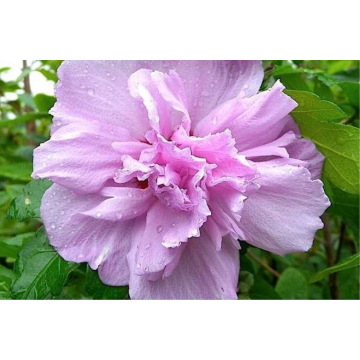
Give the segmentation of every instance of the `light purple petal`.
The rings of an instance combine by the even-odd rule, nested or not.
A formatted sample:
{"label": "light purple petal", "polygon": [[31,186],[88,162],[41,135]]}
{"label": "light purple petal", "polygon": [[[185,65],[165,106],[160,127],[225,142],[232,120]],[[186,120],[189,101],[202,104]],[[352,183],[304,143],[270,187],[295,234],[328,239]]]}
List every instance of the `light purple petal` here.
{"label": "light purple petal", "polygon": [[79,195],[72,192],[67,189],[57,185],[53,185],[45,194],[42,201],[41,212],[42,217],[50,242],[65,260],[75,262],[87,262],[94,269],[105,267],[105,269],[116,260],[116,267],[112,265],[113,272],[110,274],[106,270],[101,280],[109,284],[124,285],[128,284],[129,272],[126,257],[130,249],[133,230],[133,221],[112,222],[85,216],[79,217],[78,215],[94,207],[105,199],[100,195]]}
{"label": "light purple petal", "polygon": [[114,131],[112,136],[110,133],[103,133],[93,124],[86,126],[79,124],[71,124],[60,129],[55,133],[49,141],[43,144],[34,151],[34,171],[32,176],[36,178],[47,178],[60,185],[62,185],[82,193],[92,193],[98,191],[108,180],[113,178],[121,163],[120,159],[121,157],[112,147],[112,139],[118,136],[120,138],[125,136]]}
{"label": "light purple petal", "polygon": [[310,250],[316,231],[323,227],[320,217],[330,204],[328,199],[324,192],[322,182],[318,180],[311,180],[309,171],[305,168],[286,165],[275,167],[262,165],[261,168],[260,189],[245,201],[240,226],[244,233],[244,240],[253,245],[272,252],[282,255],[292,252]]}
{"label": "light purple petal", "polygon": [[288,96],[283,93],[284,86],[278,81],[271,89],[249,98],[233,100],[215,110],[194,129],[197,136],[204,136],[210,133],[214,133],[223,131],[228,128],[231,132],[236,141],[236,146],[239,151],[247,150],[273,142],[278,138],[288,120],[286,117],[298,104]]}
{"label": "light purple petal", "polygon": [[82,213],[84,215],[99,219],[100,219],[116,222],[120,220],[129,220],[140,216],[146,213],[154,202],[155,198],[149,188],[145,189],[136,188],[116,187],[112,188],[109,187],[102,189],[101,194],[106,198],[98,205]]}
{"label": "light purple petal", "polygon": [[131,97],[127,87],[128,78],[134,71],[138,70],[140,65],[136,62],[106,61],[65,61],[58,70],[59,82],[56,87],[56,92],[57,102],[55,106],[52,110],[52,114],[64,124],[83,122],[88,123],[94,121],[111,124],[122,127],[130,131],[132,135],[139,139],[143,139],[145,132],[150,129],[145,110]]}
{"label": "light purple petal", "polygon": [[139,276],[135,274],[134,265],[135,248],[129,253],[130,278],[130,295],[132,299],[228,299],[237,299],[236,293],[237,289],[239,266],[239,252],[231,241],[224,240],[221,252],[217,251],[205,231],[200,238],[193,239],[186,244],[181,245],[186,247],[177,266],[172,272],[170,276],[153,281],[149,280],[147,276]]}
{"label": "light purple petal", "polygon": [[294,143],[290,144],[287,148],[287,150],[291,158],[299,159],[308,163],[307,168],[310,171],[312,179],[320,179],[321,177],[324,161],[325,159],[323,155],[317,150],[315,145],[310,141],[306,139],[297,139]]}
{"label": "light purple petal", "polygon": [[166,265],[173,261],[180,246],[190,238],[200,236],[199,228],[203,225],[204,220],[200,218],[196,211],[183,211],[171,208],[157,200],[147,213],[146,224],[144,232],[138,242],[137,252],[135,256],[136,266],[135,270],[136,274],[140,275],[148,273],[155,273],[164,269]]}

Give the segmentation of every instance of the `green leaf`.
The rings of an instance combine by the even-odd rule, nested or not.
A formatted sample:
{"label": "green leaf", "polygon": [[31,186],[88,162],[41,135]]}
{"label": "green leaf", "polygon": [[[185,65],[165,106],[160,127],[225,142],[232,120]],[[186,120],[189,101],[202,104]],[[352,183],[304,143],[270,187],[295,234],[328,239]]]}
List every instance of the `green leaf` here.
{"label": "green leaf", "polygon": [[98,276],[97,271],[93,271],[88,267],[87,269],[85,290],[88,295],[92,296],[94,300],[117,299],[123,299],[127,298],[128,294],[128,287],[116,287],[108,286],[102,283]]}
{"label": "green leaf", "polygon": [[254,279],[254,284],[250,290],[249,295],[251,299],[258,300],[273,300],[280,299],[280,297],[272,286],[265,280],[261,277],[259,276],[255,276]]}
{"label": "green leaf", "polygon": [[4,300],[11,299],[11,295],[10,291],[11,285],[15,278],[15,276],[14,272],[0,264],[0,300]]}
{"label": "green leaf", "polygon": [[316,282],[321,280],[327,276],[333,273],[348,269],[354,267],[356,267],[360,265],[360,254],[355,254],[349,258],[342,261],[336,265],[318,272],[312,276],[309,282],[312,283]]}
{"label": "green leaf", "polygon": [[51,81],[56,82],[58,81],[58,77],[57,77],[56,73],[52,72],[48,70],[42,69],[37,69],[36,71],[42,74],[47,80]]}
{"label": "green leaf", "polygon": [[0,257],[5,257],[5,258],[9,257],[15,259],[25,243],[31,238],[34,236],[34,233],[26,233],[24,234],[20,234],[11,238],[0,238]]}
{"label": "green leaf", "polygon": [[315,128],[320,121],[334,122],[338,122],[346,118],[346,115],[338,106],[331,102],[325,100],[321,100],[318,96],[312,93],[306,91],[286,90],[285,91],[288,95],[298,103],[298,107],[292,112],[292,116],[301,124],[306,123],[312,124]]}
{"label": "green leaf", "polygon": [[18,95],[18,97],[21,102],[29,107],[31,107],[31,109],[35,109],[35,106],[34,99],[31,94],[25,93],[23,94]]}
{"label": "green leaf", "polygon": [[350,103],[358,109],[359,109],[359,102],[360,94],[359,89],[360,85],[357,81],[357,83],[353,82],[344,82],[339,84],[340,86],[345,92],[348,98]]}
{"label": "green leaf", "polygon": [[7,216],[10,219],[16,219],[22,222],[30,218],[40,218],[40,206],[42,197],[45,191],[51,186],[51,182],[47,180],[34,180],[25,186],[22,194],[14,199],[11,204]]}
{"label": "green leaf", "polygon": [[327,211],[332,214],[342,216],[343,221],[351,228],[357,237],[359,233],[359,204],[360,200],[359,195],[351,194],[344,192],[336,187],[328,181],[324,182],[325,187],[325,191],[329,198],[331,203],[331,207]]}
{"label": "green leaf", "polygon": [[12,120],[0,120],[0,128],[2,128],[14,126],[32,121],[44,119],[51,119],[51,115],[47,113],[27,113],[29,114],[19,116],[16,118]]}
{"label": "green leaf", "polygon": [[282,299],[291,300],[308,299],[308,284],[306,279],[304,275],[298,270],[294,268],[287,268],[282,274],[276,285],[275,289]]}
{"label": "green leaf", "polygon": [[41,228],[31,240],[25,245],[24,249],[20,252],[17,260],[15,263],[15,272],[18,276],[12,287],[12,294],[15,299],[45,299],[49,297],[59,295],[69,275],[78,265],[64,261],[50,245],[46,236],[44,228]]}
{"label": "green leaf", "polygon": [[14,180],[25,181],[30,181],[31,179],[30,175],[32,171],[32,164],[28,162],[23,162],[21,163],[17,163],[0,165],[0,178],[5,178]]}
{"label": "green leaf", "polygon": [[35,105],[39,112],[43,113],[47,113],[54,105],[56,100],[55,97],[44,94],[38,94],[34,97],[34,101]]}
{"label": "green leaf", "polygon": [[322,100],[315,95],[307,92],[291,91],[287,91],[288,95],[294,99],[299,103],[299,107],[291,113],[299,125],[302,135],[313,141],[326,158],[324,169],[324,176],[330,180],[336,186],[343,191],[355,194],[359,194],[359,148],[360,138],[359,129],[353,127],[335,123],[343,118],[345,113],[334,104]]}

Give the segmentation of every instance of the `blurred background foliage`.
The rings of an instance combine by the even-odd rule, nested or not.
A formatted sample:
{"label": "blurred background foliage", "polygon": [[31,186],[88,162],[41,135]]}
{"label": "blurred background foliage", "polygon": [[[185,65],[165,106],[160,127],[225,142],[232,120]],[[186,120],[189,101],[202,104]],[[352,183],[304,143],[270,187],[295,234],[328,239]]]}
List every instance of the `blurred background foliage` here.
{"label": "blurred background foliage", "polygon": [[[300,104],[293,114],[304,135],[314,141],[318,148],[327,158],[323,178],[327,195],[331,198],[332,205],[323,217],[325,228],[317,233],[313,246],[308,253],[297,253],[282,257],[242,244],[241,257],[241,271],[239,279],[239,299],[359,299],[359,60],[311,60],[275,61],[263,61],[265,74],[262,90],[269,88],[278,79],[286,86],[288,93]],[[15,78],[9,80],[6,75],[11,69],[7,67],[0,68],[0,299],[128,299],[128,289],[104,286],[100,281],[96,273],[83,264],[79,265],[64,262],[49,245],[39,217],[39,208],[42,195],[50,185],[50,181],[31,181],[33,149],[49,138],[49,131],[52,119],[48,112],[55,103],[54,94],[32,93],[31,74],[38,73],[54,85],[57,81],[57,70],[62,60],[44,60],[28,61],[24,60],[22,72]]]}

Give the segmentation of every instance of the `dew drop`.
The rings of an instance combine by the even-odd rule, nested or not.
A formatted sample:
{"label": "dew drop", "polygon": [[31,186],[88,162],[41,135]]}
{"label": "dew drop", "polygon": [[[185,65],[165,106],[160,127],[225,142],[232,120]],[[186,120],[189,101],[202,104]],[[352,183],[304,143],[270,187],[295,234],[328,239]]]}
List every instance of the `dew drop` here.
{"label": "dew drop", "polygon": [[160,224],[157,228],[157,232],[160,233],[163,231],[164,227],[161,225]]}
{"label": "dew drop", "polygon": [[128,195],[129,198],[132,198],[133,197],[133,193],[131,192],[129,192]]}
{"label": "dew drop", "polygon": [[171,228],[175,228],[176,224],[174,223],[172,223],[171,226]]}
{"label": "dew drop", "polygon": [[141,264],[139,262],[136,266],[137,269],[140,269],[141,268]]}
{"label": "dew drop", "polygon": [[94,96],[95,92],[95,90],[91,88],[89,88],[87,92],[89,96]]}
{"label": "dew drop", "polygon": [[191,233],[192,236],[198,236],[199,234],[199,230],[197,229],[193,229]]}
{"label": "dew drop", "polygon": [[97,212],[96,215],[97,218],[101,218],[102,214],[99,212]]}
{"label": "dew drop", "polygon": [[149,250],[151,246],[150,242],[149,244],[146,245],[145,250]]}
{"label": "dew drop", "polygon": [[149,267],[146,267],[145,269],[145,273],[146,271],[148,274],[149,270]]}
{"label": "dew drop", "polygon": [[60,215],[64,215],[65,213],[65,211],[61,211],[60,214]]}
{"label": "dew drop", "polygon": [[123,218],[123,214],[120,212],[119,211],[116,215],[117,219],[120,220]]}
{"label": "dew drop", "polygon": [[56,224],[54,223],[51,224],[51,229],[56,229]]}

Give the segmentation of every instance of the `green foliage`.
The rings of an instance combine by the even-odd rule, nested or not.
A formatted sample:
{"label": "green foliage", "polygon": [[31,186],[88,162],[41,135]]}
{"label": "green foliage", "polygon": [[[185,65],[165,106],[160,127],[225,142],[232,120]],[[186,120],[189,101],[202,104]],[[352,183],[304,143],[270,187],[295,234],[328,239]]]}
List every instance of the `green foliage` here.
{"label": "green foliage", "polygon": [[[303,60],[285,61],[264,61],[265,77],[261,89],[265,90],[279,80],[287,87],[286,91],[299,105],[292,114],[299,126],[303,135],[313,141],[326,158],[323,177],[326,192],[332,204],[328,210],[327,227],[331,230],[326,236],[322,230],[316,234],[314,244],[308,253],[298,253],[280,257],[242,243],[241,256],[241,269],[238,286],[238,299],[328,299],[332,298],[359,299],[359,92],[359,62],[354,60],[340,60],[332,61],[318,60],[308,61]],[[5,80],[10,68],[0,68],[0,299],[129,299],[128,288],[106,286],[100,280],[96,271],[91,270],[86,264],[75,264],[64,261],[51,246],[45,232],[40,223],[40,207],[42,195],[52,183],[46,180],[30,181],[33,149],[48,139],[52,116],[48,114],[55,102],[54,94],[34,94],[24,91],[24,82],[31,73],[36,72],[42,75],[46,81],[57,82],[57,68],[61,65],[61,60],[35,60],[14,79]],[[330,278],[335,279],[336,289],[330,286]]]}
{"label": "green foliage", "polygon": [[323,270],[313,275],[310,280],[310,284],[318,281],[331,274],[354,267],[359,267],[360,263],[360,254],[355,254],[349,258],[342,261],[336,265],[332,267]]}
{"label": "green foliage", "polygon": [[14,270],[17,277],[14,282],[12,288],[12,294],[15,299],[45,299],[60,294],[69,274],[77,267],[77,264],[69,263],[63,260],[49,244],[44,230],[42,227],[33,238],[28,241],[16,260]]}
{"label": "green foliage", "polygon": [[92,270],[88,266],[86,274],[85,292],[95,300],[99,300],[110,299],[108,300],[125,299],[128,295],[128,291],[127,287],[115,287],[104,285],[99,278],[97,272]]}
{"label": "green foliage", "polygon": [[14,199],[11,204],[8,213],[8,219],[16,219],[20,221],[24,221],[33,218],[40,218],[40,207],[41,199],[45,191],[51,186],[51,182],[47,180],[34,180],[25,186],[22,194]]}
{"label": "green foliage", "polygon": [[295,300],[308,299],[309,295],[309,291],[307,281],[305,276],[298,269],[292,268],[287,268],[282,274],[278,282],[275,289],[282,299]]}

